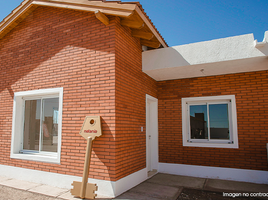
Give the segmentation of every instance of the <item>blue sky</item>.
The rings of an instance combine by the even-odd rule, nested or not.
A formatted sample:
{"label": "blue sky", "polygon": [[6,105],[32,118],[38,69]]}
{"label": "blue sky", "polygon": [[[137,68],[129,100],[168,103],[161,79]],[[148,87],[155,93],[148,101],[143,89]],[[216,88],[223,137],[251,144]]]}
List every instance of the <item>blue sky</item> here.
{"label": "blue sky", "polygon": [[[161,0],[140,0],[140,2],[154,24],[167,42],[169,46],[173,46],[221,38],[252,33],[253,33],[256,40],[262,41],[264,36],[264,32],[268,30],[268,0],[169,0],[165,1]],[[22,2],[22,0],[2,0],[0,4],[0,21]],[[134,0],[121,0],[127,2],[136,1]]]}

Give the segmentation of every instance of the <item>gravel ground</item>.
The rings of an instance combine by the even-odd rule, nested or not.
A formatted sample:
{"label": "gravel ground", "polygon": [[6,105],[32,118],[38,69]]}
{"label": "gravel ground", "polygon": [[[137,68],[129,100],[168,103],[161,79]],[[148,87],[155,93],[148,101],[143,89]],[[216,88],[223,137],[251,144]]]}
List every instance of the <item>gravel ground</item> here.
{"label": "gravel ground", "polygon": [[184,188],[181,193],[177,200],[263,200],[268,198],[262,198],[244,197],[246,198],[238,197],[234,197],[236,198],[230,197],[223,197],[223,193],[221,192],[211,192],[199,190],[191,189]]}
{"label": "gravel ground", "polygon": [[30,192],[21,190],[8,187],[4,186],[0,186],[0,199],[3,200],[56,200],[54,199],[61,200],[58,198],[50,197],[43,195]]}

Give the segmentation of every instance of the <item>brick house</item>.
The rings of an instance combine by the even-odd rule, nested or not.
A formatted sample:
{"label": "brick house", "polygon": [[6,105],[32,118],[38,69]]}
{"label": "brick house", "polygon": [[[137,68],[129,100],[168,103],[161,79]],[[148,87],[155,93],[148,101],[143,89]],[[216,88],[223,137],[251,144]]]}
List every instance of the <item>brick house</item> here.
{"label": "brick house", "polygon": [[139,3],[74,0],[26,0],[0,23],[0,81],[0,175],[62,187],[69,188],[74,180],[80,181],[82,176],[86,142],[79,134],[85,116],[101,115],[103,135],[94,141],[89,180],[99,186],[98,194],[109,196],[116,196],[145,180],[154,173],[161,172],[193,176],[226,179],[260,183],[268,183],[268,172],[266,143],[268,143],[267,124],[268,98],[268,35],[267,31],[263,42],[255,42],[252,34],[169,48]]}

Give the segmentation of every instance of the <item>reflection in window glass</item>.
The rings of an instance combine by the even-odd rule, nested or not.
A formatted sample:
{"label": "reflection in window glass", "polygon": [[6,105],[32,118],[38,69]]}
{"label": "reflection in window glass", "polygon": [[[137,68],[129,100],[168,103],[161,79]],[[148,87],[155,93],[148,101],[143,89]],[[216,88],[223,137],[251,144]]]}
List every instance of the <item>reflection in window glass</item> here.
{"label": "reflection in window glass", "polygon": [[[57,152],[58,142],[58,114],[59,98],[48,98],[50,99],[26,100],[25,101],[24,126],[23,143],[23,150],[47,151],[50,152]],[[41,129],[41,134],[39,133]],[[42,116],[40,120],[41,114]]]}
{"label": "reflection in window glass", "polygon": [[209,110],[210,128],[210,139],[230,139],[229,132],[229,128],[228,109],[228,104],[210,104],[209,106]]}
{"label": "reflection in window glass", "polygon": [[58,115],[57,117],[58,112],[55,111],[58,111],[59,99],[57,98],[51,98],[49,99],[44,99],[43,102],[43,115],[42,120],[43,118],[42,131],[42,146],[41,151],[57,152],[57,148],[58,128]]}
{"label": "reflection in window glass", "polygon": [[39,150],[39,145],[40,125],[40,118],[41,100],[26,100],[25,103],[24,123],[23,145],[23,149],[26,150]]}
{"label": "reflection in window glass", "polygon": [[190,125],[191,135],[191,139],[207,139],[208,137],[208,132],[207,113],[207,105],[191,105],[190,108]]}

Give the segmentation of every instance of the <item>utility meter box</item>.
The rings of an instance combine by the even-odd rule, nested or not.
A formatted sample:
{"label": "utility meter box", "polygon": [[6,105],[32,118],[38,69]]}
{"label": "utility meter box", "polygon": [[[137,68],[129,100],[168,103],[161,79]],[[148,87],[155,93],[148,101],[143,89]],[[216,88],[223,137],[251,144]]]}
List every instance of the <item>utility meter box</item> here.
{"label": "utility meter box", "polygon": [[94,141],[95,137],[100,137],[102,135],[101,122],[100,116],[86,116],[84,122],[80,131],[80,135],[86,139],[89,137],[92,137]]}

